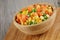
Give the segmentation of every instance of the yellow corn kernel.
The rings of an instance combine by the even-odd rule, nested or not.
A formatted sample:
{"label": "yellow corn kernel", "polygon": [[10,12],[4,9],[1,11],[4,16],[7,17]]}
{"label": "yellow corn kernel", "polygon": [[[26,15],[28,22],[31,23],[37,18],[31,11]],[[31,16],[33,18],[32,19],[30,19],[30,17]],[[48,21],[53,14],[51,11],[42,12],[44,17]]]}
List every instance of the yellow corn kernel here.
{"label": "yellow corn kernel", "polygon": [[24,12],[21,14],[26,15],[28,14],[28,11],[22,11]]}
{"label": "yellow corn kernel", "polygon": [[27,22],[25,22],[24,25],[27,25]]}
{"label": "yellow corn kernel", "polygon": [[42,16],[40,16],[40,19],[44,19],[44,17]]}
{"label": "yellow corn kernel", "polygon": [[41,20],[40,18],[39,23],[43,21]]}
{"label": "yellow corn kernel", "polygon": [[29,21],[33,20],[30,18],[32,17],[28,18],[28,22]]}
{"label": "yellow corn kernel", "polygon": [[21,22],[21,25],[23,25],[23,22]]}
{"label": "yellow corn kernel", "polygon": [[20,22],[21,20],[21,25],[23,25],[23,21],[21,19]]}
{"label": "yellow corn kernel", "polygon": [[52,13],[52,9],[47,10],[51,13]]}
{"label": "yellow corn kernel", "polygon": [[43,21],[39,18],[37,18],[36,21],[38,23],[42,22]]}
{"label": "yellow corn kernel", "polygon": [[39,6],[38,4],[36,8],[40,8],[40,4]]}

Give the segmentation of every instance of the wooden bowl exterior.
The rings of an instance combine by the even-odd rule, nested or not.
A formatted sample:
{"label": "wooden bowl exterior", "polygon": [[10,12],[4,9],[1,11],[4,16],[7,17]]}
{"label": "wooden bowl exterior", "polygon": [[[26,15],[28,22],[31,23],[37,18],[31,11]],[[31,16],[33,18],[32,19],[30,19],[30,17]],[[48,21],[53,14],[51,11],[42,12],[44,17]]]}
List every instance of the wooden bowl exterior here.
{"label": "wooden bowl exterior", "polygon": [[18,24],[15,20],[13,20],[14,24],[18,29],[24,33],[31,35],[33,35],[40,34],[45,32],[50,28],[51,28],[55,20],[56,16],[56,10],[54,10],[54,12],[52,16],[50,18],[43,22],[39,24],[35,25],[27,26],[29,25],[24,26],[26,25],[22,25]]}

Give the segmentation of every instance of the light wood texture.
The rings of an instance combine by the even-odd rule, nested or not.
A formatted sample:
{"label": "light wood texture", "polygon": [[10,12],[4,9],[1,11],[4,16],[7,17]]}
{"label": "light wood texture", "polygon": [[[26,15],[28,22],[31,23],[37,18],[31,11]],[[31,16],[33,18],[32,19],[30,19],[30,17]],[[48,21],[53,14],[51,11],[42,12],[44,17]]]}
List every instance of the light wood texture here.
{"label": "light wood texture", "polygon": [[60,9],[58,9],[57,12],[57,16],[54,24],[53,27],[46,32],[42,34],[38,35],[27,35],[19,31],[13,24],[13,22],[11,25],[4,39],[5,40],[60,40],[60,10],[59,12]]}

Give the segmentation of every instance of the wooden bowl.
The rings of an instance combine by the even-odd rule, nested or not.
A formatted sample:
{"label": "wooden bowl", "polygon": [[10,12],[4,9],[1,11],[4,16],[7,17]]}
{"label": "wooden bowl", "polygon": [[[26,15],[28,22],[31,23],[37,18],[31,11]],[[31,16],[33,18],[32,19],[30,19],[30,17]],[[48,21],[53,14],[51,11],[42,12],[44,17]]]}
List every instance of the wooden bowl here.
{"label": "wooden bowl", "polygon": [[[15,20],[15,16],[13,20],[15,26],[22,32],[26,34],[29,34],[29,35],[36,35],[36,34],[41,34],[49,30],[48,29],[50,29],[52,26],[54,22],[56,17],[56,11],[54,6],[52,6],[54,10],[53,14],[50,16],[50,18],[49,18],[45,21],[43,22],[38,24],[34,24],[34,25],[21,25],[17,23]],[[48,5],[47,3],[44,3],[45,4]],[[40,3],[41,4],[41,3]],[[50,4],[49,5],[50,5]]]}

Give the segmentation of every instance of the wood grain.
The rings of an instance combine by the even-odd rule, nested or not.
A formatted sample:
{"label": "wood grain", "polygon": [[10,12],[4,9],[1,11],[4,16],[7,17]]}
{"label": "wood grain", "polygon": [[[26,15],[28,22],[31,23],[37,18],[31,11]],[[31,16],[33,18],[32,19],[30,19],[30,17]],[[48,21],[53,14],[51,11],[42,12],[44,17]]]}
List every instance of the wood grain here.
{"label": "wood grain", "polygon": [[27,35],[18,30],[13,24],[13,22],[11,25],[4,39],[5,40],[60,40],[60,10],[59,12],[60,9],[58,9],[57,14],[57,16],[54,24],[53,27],[46,32],[42,34],[36,35]]}

